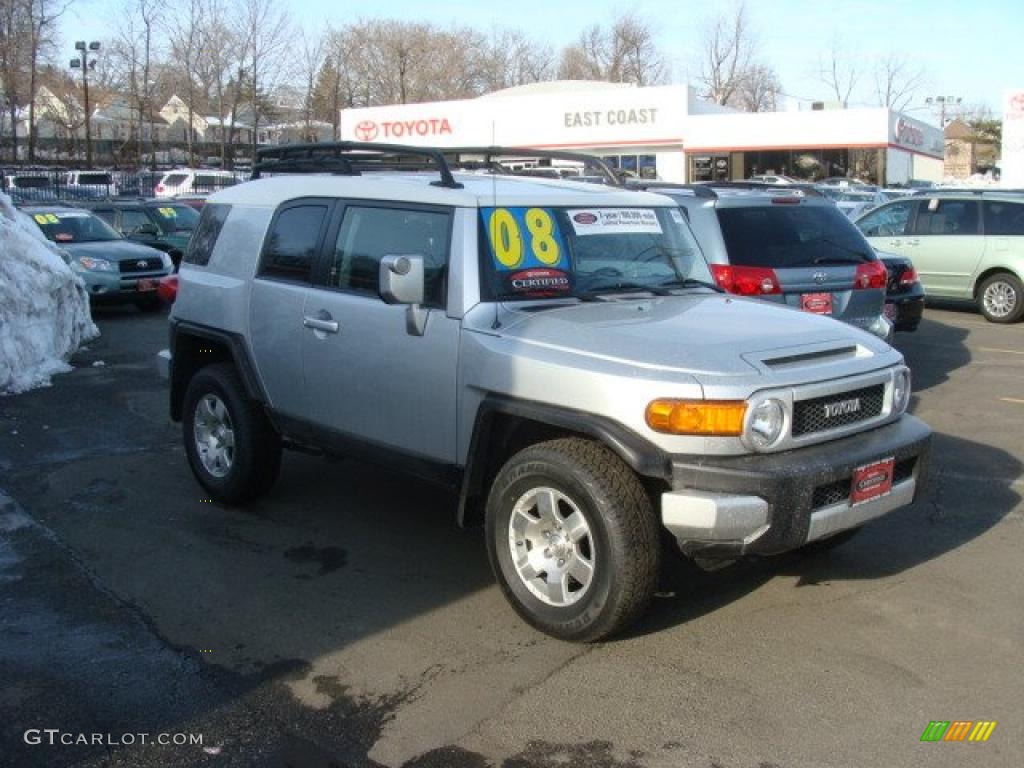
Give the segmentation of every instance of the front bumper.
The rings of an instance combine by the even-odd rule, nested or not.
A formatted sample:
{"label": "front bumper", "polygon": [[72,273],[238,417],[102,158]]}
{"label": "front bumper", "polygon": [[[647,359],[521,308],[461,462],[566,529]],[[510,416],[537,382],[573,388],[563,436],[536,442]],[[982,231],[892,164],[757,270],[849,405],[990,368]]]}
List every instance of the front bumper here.
{"label": "front bumper", "polygon": [[[160,279],[172,273],[170,269],[162,269],[129,274],[114,272],[108,272],[81,270],[75,272],[81,277],[92,300],[99,302],[112,302],[131,301],[151,297],[156,297],[155,286]],[[146,291],[140,291],[138,287],[140,279],[150,281],[154,288]]]}
{"label": "front bumper", "polygon": [[[737,457],[674,457],[671,491],[662,494],[662,521],[684,552],[710,558],[729,558],[749,554],[777,554],[853,527],[913,502],[925,479],[931,443],[931,429],[915,417],[905,415],[892,424],[830,442],[776,454],[762,454]],[[896,460],[892,490],[884,496],[851,507],[849,498],[853,472],[860,467],[890,456]]]}

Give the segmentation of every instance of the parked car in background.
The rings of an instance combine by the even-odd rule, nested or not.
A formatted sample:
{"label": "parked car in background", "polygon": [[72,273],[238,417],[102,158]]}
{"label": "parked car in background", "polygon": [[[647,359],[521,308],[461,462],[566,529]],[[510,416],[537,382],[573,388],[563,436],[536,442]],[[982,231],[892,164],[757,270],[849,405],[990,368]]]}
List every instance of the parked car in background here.
{"label": "parked car in background", "polygon": [[862,180],[850,177],[844,177],[834,176],[823,179],[817,182],[817,186],[834,187],[857,187],[868,186],[868,184]]}
{"label": "parked car in background", "polygon": [[154,196],[161,198],[166,198],[197,193],[211,193],[237,184],[239,180],[234,172],[217,170],[191,169],[176,169],[165,174],[154,188]]}
{"label": "parked car in background", "polygon": [[103,171],[69,171],[63,175],[59,192],[60,196],[66,199],[102,199],[117,196],[119,191],[111,173]]}
{"label": "parked car in background", "polygon": [[16,205],[30,204],[34,202],[43,203],[57,203],[59,199],[50,174],[25,172],[3,175],[3,191],[10,196]]}
{"label": "parked car in background", "polygon": [[60,246],[69,256],[71,266],[83,279],[91,299],[96,302],[132,302],[145,312],[160,309],[161,303],[156,293],[159,279],[171,273],[173,266],[169,257],[163,252],[125,239],[104,221],[90,212],[76,207],[46,206],[27,206],[22,209],[39,227],[48,239]]}
{"label": "parked car in background", "polygon": [[888,272],[885,301],[885,316],[893,323],[895,332],[909,332],[916,331],[923,316],[926,292],[910,259],[905,257],[883,252],[876,252]]}
{"label": "parked car in background", "polygon": [[849,219],[855,219],[872,208],[887,201],[887,199],[881,190],[864,185],[864,187],[845,187],[823,186],[818,187],[822,194],[832,201]]}
{"label": "parked car in background", "polygon": [[797,183],[797,180],[787,176],[781,175],[752,175],[749,180],[754,182],[758,182],[771,185],[787,185]]}
{"label": "parked car in background", "polygon": [[856,227],[827,199],[809,190],[791,191],[783,187],[767,188],[743,183],[721,184],[651,185],[647,188],[670,197],[683,209],[719,286],[732,293],[765,299],[816,314],[832,316],[888,339],[893,329],[882,313],[887,272]]}
{"label": "parked car in background", "polygon": [[179,264],[192,233],[199,221],[199,214],[195,209],[180,200],[151,200],[110,201],[82,204],[102,218],[125,237],[165,252],[170,256],[175,266]]}
{"label": "parked car in background", "polygon": [[923,194],[887,203],[859,218],[855,223],[874,248],[905,256],[912,260],[928,296],[975,301],[984,317],[994,323],[1016,323],[1024,314],[1024,195],[993,191],[952,191],[930,190]]}

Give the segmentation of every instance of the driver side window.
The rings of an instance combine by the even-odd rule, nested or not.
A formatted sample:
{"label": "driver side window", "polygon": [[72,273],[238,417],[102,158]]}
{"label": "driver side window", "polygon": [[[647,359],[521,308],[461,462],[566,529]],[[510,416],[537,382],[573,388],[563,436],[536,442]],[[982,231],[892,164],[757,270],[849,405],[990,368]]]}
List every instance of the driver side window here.
{"label": "driver side window", "polygon": [[866,237],[874,237],[895,236],[908,234],[908,227],[914,207],[918,201],[901,201],[872,212],[859,221],[857,225]]}

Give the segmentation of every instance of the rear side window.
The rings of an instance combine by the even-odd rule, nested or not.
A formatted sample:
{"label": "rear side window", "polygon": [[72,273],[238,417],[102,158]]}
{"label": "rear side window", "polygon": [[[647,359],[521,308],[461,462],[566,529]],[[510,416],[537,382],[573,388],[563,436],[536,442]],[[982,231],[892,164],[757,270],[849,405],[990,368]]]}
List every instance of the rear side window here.
{"label": "rear side window", "polygon": [[260,276],[302,282],[309,281],[321,234],[328,210],[328,204],[300,204],[281,209],[273,222],[265,244]]}
{"label": "rear side window", "polygon": [[1024,235],[1024,203],[1018,203],[1002,201],[984,201],[982,204],[984,220],[985,235],[1019,236]]}
{"label": "rear side window", "polygon": [[914,235],[976,235],[978,231],[978,203],[974,201],[950,200],[942,200],[933,197],[919,209],[914,228]]}
{"label": "rear side window", "polygon": [[868,214],[859,220],[856,225],[866,237],[878,237],[902,235],[907,234],[907,229],[916,201],[903,201],[880,208]]}
{"label": "rear side window", "polygon": [[162,182],[163,185],[175,187],[180,186],[183,182],[187,180],[188,176],[187,174],[173,174],[173,173],[165,176]]}
{"label": "rear side window", "polygon": [[230,210],[231,205],[210,203],[204,206],[198,224],[189,242],[183,261],[192,265],[206,266],[209,262],[215,244]]}
{"label": "rear side window", "polygon": [[393,208],[348,206],[340,229],[328,275],[328,285],[346,290],[377,295],[379,290],[379,267],[381,259],[388,255],[419,255],[424,257],[425,289],[425,303],[434,306],[442,306],[450,226],[449,214],[436,211],[397,209]]}
{"label": "rear side window", "polygon": [[193,181],[193,188],[197,190],[203,190],[205,191],[222,189],[233,185],[237,182],[232,177],[216,175],[202,174],[195,174]]}
{"label": "rear side window", "polygon": [[828,262],[871,261],[874,257],[860,233],[844,214],[832,205],[811,206],[800,204],[772,204],[754,207],[717,208],[717,212],[730,263],[739,266],[779,268],[809,267]]}

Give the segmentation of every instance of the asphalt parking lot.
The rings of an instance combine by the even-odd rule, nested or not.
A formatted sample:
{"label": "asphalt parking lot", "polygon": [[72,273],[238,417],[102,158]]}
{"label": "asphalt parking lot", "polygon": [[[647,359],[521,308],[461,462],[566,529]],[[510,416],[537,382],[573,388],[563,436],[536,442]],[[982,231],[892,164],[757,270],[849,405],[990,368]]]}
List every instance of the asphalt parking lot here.
{"label": "asphalt parking lot", "polygon": [[[769,768],[887,765],[1024,765],[1024,479],[1024,326],[991,326],[969,309],[930,306],[919,332],[897,337],[915,375],[914,411],[936,429],[931,482],[921,501],[884,519],[830,555],[795,554],[704,573],[679,564],[668,572],[652,611],[627,637],[594,646],[568,645],[538,634],[517,619],[490,578],[481,532],[455,528],[453,500],[433,488],[366,465],[290,454],[273,494],[248,509],[222,509],[206,500],[188,469],[152,358],[166,340],[166,315],[145,316],[126,308],[96,312],[102,334],[50,388],[0,400],[0,765],[167,766],[358,766],[554,768]],[[56,729],[69,734],[202,734],[202,746],[26,744],[27,729]],[[998,723],[987,743],[919,743],[930,720],[994,720]]]}

